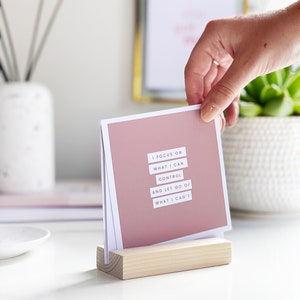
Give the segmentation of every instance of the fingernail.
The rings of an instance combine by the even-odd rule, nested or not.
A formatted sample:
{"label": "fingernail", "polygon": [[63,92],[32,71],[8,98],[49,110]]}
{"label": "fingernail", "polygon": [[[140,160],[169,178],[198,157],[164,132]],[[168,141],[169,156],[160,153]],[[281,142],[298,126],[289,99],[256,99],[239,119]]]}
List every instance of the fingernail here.
{"label": "fingernail", "polygon": [[220,113],[221,112],[220,108],[213,104],[205,104],[201,106],[201,117],[204,122],[209,122],[216,118]]}
{"label": "fingernail", "polygon": [[234,126],[237,124],[234,123],[227,123],[227,127],[230,128],[236,127]]}

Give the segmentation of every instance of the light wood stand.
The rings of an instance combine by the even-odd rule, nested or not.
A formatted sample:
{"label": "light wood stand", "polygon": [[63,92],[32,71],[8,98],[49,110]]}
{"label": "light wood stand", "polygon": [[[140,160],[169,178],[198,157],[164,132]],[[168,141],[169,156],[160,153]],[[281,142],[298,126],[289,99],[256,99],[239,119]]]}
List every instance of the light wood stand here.
{"label": "light wood stand", "polygon": [[104,264],[104,250],[103,246],[97,246],[97,268],[102,271],[123,280],[128,279],[169,273],[228,264],[231,262],[231,242],[224,239],[216,238],[208,238],[203,239],[174,243],[162,244],[126,249],[110,251],[110,264]]}

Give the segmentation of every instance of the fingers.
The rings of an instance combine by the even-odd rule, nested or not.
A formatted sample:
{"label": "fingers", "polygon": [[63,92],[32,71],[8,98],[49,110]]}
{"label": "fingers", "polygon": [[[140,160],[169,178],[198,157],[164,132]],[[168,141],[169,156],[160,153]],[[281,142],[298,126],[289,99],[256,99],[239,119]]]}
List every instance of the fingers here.
{"label": "fingers", "polygon": [[186,95],[188,104],[192,105],[202,103],[204,99],[204,77],[202,74],[189,72],[185,77],[186,83],[185,82],[186,90]]}
{"label": "fingers", "polygon": [[220,39],[220,22],[216,21],[207,23],[207,25],[202,35],[193,49],[185,68],[185,84],[187,100],[189,104],[202,103],[215,83],[220,80],[233,61],[232,55],[224,47]]}
{"label": "fingers", "polygon": [[217,65],[213,63],[213,61],[212,60],[211,66],[208,72],[204,78],[203,87],[203,94],[204,100],[205,98],[211,89],[215,80],[218,75],[218,70],[219,72]]}
{"label": "fingers", "polygon": [[206,67],[203,66],[204,60],[197,64],[193,64],[190,59],[186,67],[185,74],[185,82],[187,98],[189,104],[202,103],[206,97],[213,86],[221,79],[232,62],[232,58],[227,54],[225,52],[220,60],[222,65],[218,62],[210,57],[206,59]]}
{"label": "fingers", "polygon": [[236,97],[232,103],[230,104],[226,110],[226,123],[228,127],[232,127],[237,121],[239,114],[239,107],[238,100],[239,102],[239,97]]}
{"label": "fingers", "polygon": [[[205,76],[207,75],[214,78],[216,76],[213,74],[209,74],[211,67],[211,58],[204,57],[199,57],[196,52],[192,52],[191,56],[185,68],[185,83],[187,100],[189,104],[194,104],[201,103],[204,99],[205,89],[208,89],[205,86]],[[199,65],[199,61],[202,62]]]}
{"label": "fingers", "polygon": [[[229,115],[227,120],[229,124],[233,125],[237,117],[238,111],[238,105],[236,100],[233,104],[232,102],[237,99],[240,91],[252,78],[244,71],[241,63],[237,59],[230,67],[224,75],[212,88],[203,102],[201,109],[201,117],[203,121],[208,122],[212,120],[222,113],[228,106],[229,110]],[[229,105],[232,103],[232,106]]]}
{"label": "fingers", "polygon": [[238,117],[239,111],[238,101],[239,99],[237,96],[235,99],[226,110],[226,121],[223,113],[219,114],[221,115],[216,116],[220,123],[220,129],[221,133],[223,133],[227,124],[228,127],[232,127],[236,122]]}
{"label": "fingers", "polygon": [[207,27],[204,32],[193,49],[190,56],[185,68],[185,83],[187,100],[189,104],[202,103],[207,92],[211,87],[212,83],[215,79],[217,70],[216,65],[212,63],[214,58],[219,61],[218,49],[212,46],[219,41],[214,31],[211,35],[207,36]]}
{"label": "fingers", "polygon": [[[246,50],[250,47],[240,43],[239,35],[233,36],[231,41],[227,40],[232,36],[225,35],[236,25],[236,19],[227,21],[223,20],[215,21],[208,24],[203,34],[198,41],[192,52],[185,69],[185,83],[187,99],[189,104],[201,103],[201,116],[204,121],[208,122],[221,115],[227,107],[228,111],[227,121],[229,125],[233,125],[237,119],[238,113],[238,105],[236,100],[231,106],[231,104],[245,85],[253,79],[254,69],[252,58],[256,56],[253,50]],[[226,25],[225,27],[220,24]]]}
{"label": "fingers", "polygon": [[220,123],[220,128],[221,134],[225,129],[226,122],[225,119],[224,114],[223,113],[218,116]]}

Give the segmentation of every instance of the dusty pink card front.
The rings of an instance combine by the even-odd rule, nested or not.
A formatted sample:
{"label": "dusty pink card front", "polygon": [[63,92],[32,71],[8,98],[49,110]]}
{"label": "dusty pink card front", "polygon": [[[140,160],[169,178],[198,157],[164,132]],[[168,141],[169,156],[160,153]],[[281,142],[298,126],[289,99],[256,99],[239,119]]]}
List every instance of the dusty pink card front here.
{"label": "dusty pink card front", "polygon": [[139,115],[135,117],[107,120],[102,123],[104,146],[106,162],[108,186],[111,195],[113,220],[117,223],[116,230],[120,230],[116,235],[121,237],[121,245],[125,248],[152,244],[189,237],[196,238],[204,236],[212,236],[217,232],[223,232],[231,228],[219,128],[216,122],[204,123],[199,116],[199,106],[194,106],[154,113]]}

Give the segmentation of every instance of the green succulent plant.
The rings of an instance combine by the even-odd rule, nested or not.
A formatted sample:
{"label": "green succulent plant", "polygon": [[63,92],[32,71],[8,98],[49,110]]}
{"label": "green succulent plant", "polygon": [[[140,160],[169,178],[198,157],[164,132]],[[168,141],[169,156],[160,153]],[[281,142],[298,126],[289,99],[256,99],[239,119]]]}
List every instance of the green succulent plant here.
{"label": "green succulent plant", "polygon": [[280,117],[300,114],[300,69],[294,70],[290,66],[258,77],[251,81],[243,90],[240,96],[240,116],[243,117],[269,116]]}

